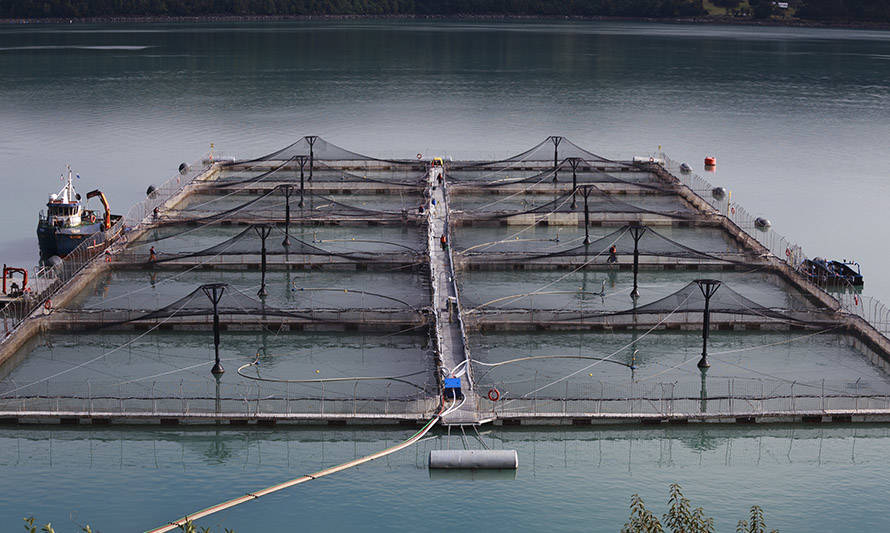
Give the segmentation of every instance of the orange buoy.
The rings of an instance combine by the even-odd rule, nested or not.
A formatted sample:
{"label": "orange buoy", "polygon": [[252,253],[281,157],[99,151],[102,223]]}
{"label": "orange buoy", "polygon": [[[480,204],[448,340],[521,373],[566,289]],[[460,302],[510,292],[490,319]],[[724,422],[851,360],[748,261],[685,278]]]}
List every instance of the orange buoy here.
{"label": "orange buoy", "polygon": [[708,156],[704,158],[704,165],[707,167],[715,167],[716,165],[716,158],[711,156]]}

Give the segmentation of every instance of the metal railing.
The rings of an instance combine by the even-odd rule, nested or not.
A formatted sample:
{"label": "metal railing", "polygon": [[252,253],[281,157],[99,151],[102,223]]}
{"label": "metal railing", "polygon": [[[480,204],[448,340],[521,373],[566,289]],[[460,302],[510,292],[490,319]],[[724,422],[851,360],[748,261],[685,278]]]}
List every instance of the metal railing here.
{"label": "metal railing", "polygon": [[693,172],[681,172],[680,167],[681,163],[675,161],[661,153],[664,164],[664,168],[672,175],[718,212],[725,216],[750,236],[770,251],[774,255],[795,269],[806,257],[801,246],[769,228],[760,229],[754,222],[757,218],[748,213],[746,209],[737,202],[731,201],[731,193],[720,199],[714,197],[712,193],[715,187],[704,178]]}
{"label": "metal railing", "polygon": [[[0,311],[4,332],[3,341],[32,313],[41,306],[51,308],[51,297],[64,287],[66,283],[103,253],[110,243],[105,240],[104,235],[94,235],[86,239],[60,262],[56,265],[37,269],[32,275],[32,286],[39,290],[27,293],[24,298],[10,303]],[[122,235],[125,239],[127,231],[153,214],[154,210],[161,207],[207,169],[203,158],[193,164],[183,173],[178,173],[170,178],[144,199],[137,203],[106,232],[115,236]]]}
{"label": "metal railing", "polygon": [[151,381],[115,383],[89,381],[83,382],[44,382],[17,390],[15,381],[7,380],[0,384],[3,388],[14,392],[0,395],[0,416],[39,414],[46,416],[162,417],[223,418],[242,418],[251,419],[301,417],[315,418],[352,416],[387,417],[426,417],[436,412],[440,400],[435,394],[416,389],[406,393],[407,386],[390,382],[382,386],[378,383],[357,381],[305,384],[290,384],[251,382],[216,383],[208,380],[165,382]]}
{"label": "metal railing", "polygon": [[[800,245],[770,229],[762,230],[755,225],[756,217],[752,216],[739,204],[731,201],[729,193],[722,199],[716,199],[712,193],[715,187],[704,178],[693,172],[681,172],[680,163],[661,154],[666,170],[699,197],[738,226],[748,235],[764,246],[775,256],[797,271],[804,260],[808,258]],[[839,302],[843,311],[860,316],[883,335],[890,336],[890,308],[873,297],[850,294],[841,294],[829,293],[816,284],[813,285]]]}
{"label": "metal railing", "polygon": [[694,383],[634,383],[620,384],[600,381],[559,383],[540,391],[532,387],[525,392],[515,392],[517,383],[492,384],[485,387],[484,391],[495,390],[500,397],[495,401],[480,388],[479,414],[508,419],[512,416],[577,417],[615,417],[641,415],[647,416],[771,416],[811,414],[817,413],[864,414],[886,411],[890,416],[890,388],[875,389],[860,380],[852,382],[835,382],[822,380],[816,383],[772,380],[756,380],[737,378],[707,378],[705,385]]}

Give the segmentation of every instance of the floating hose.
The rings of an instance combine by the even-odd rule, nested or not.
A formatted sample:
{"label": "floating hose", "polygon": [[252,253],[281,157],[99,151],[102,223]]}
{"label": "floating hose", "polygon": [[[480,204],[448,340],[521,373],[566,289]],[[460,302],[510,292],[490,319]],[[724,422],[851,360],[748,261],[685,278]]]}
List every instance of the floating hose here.
{"label": "floating hose", "polygon": [[425,436],[440,419],[442,415],[441,411],[435,416],[410,438],[403,442],[375,453],[310,474],[305,475],[226,501],[185,516],[169,523],[147,531],[146,533],[163,533],[180,528],[188,522],[202,518],[218,512],[284,489],[357,466],[399,451],[415,443]]}

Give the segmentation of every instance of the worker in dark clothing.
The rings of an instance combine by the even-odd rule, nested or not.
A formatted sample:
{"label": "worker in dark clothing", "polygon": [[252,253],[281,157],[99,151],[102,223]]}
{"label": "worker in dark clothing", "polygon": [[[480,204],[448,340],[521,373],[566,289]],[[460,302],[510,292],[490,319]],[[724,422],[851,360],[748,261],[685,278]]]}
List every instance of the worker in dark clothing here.
{"label": "worker in dark clothing", "polygon": [[446,250],[448,245],[447,240],[447,236],[444,234],[443,233],[440,239],[441,245],[443,250]]}
{"label": "worker in dark clothing", "polygon": [[609,249],[609,257],[607,261],[609,263],[617,263],[617,247],[613,244]]}
{"label": "worker in dark clothing", "polygon": [[153,246],[152,246],[149,251],[149,262],[153,262],[157,261],[157,255],[155,250]]}

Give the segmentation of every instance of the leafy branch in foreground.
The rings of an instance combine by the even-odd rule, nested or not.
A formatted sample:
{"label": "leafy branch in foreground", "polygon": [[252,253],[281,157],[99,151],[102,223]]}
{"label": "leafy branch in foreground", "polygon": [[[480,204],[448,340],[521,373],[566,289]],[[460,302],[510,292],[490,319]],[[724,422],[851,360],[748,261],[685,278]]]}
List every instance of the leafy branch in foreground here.
{"label": "leafy branch in foreground", "polygon": [[[715,533],[715,523],[713,518],[706,517],[701,507],[692,508],[690,500],[683,495],[681,488],[678,484],[671,484],[668,501],[669,509],[660,520],[653,512],[646,508],[644,501],[637,493],[632,496],[630,508],[631,512],[629,520],[622,528],[621,533],[663,533],[667,531],[674,533]],[[766,533],[766,527],[762,509],[756,505],[751,507],[749,520],[740,520],[736,529],[737,533]],[[776,529],[770,533],[779,533]]]}
{"label": "leafy branch in foreground", "polygon": [[[25,530],[29,533],[56,533],[51,523],[47,523],[38,530],[39,525],[35,525],[36,518],[32,517],[24,518],[25,526]],[[199,529],[190,521],[187,522],[178,528],[185,533],[212,533],[211,529],[206,527]],[[79,526],[81,533],[98,533],[93,531],[89,525]],[[227,528],[223,531],[226,533],[233,533],[235,531]]]}

